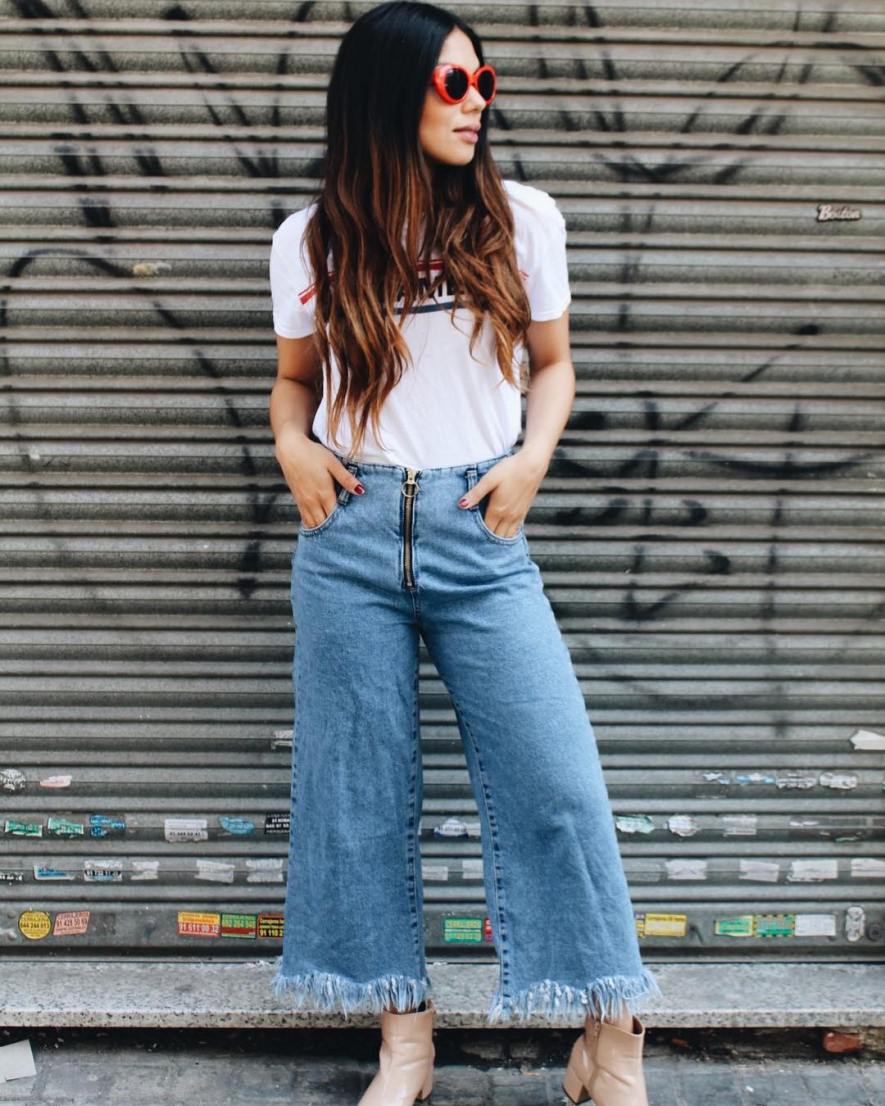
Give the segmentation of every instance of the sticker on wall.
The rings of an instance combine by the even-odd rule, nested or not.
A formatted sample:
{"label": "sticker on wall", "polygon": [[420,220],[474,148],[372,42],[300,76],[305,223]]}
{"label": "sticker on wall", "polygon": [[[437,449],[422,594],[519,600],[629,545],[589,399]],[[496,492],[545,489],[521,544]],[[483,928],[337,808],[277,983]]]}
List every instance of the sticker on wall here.
{"label": "sticker on wall", "polygon": [[852,942],[856,942],[862,939],[864,935],[865,925],[865,912],[862,906],[855,905],[847,908],[845,918],[845,936],[847,941]]}
{"label": "sticker on wall", "polygon": [[151,859],[132,858],[130,862],[131,866],[130,880],[134,881],[153,880],[158,880],[159,861]]}
{"label": "sticker on wall", "polygon": [[42,822],[27,822],[11,819],[6,819],[4,825],[4,832],[16,836],[43,837],[43,826]]}
{"label": "sticker on wall", "polygon": [[721,818],[724,836],[752,836],[757,834],[758,819],[756,814],[737,814],[729,815],[725,814]]}
{"label": "sticker on wall", "polygon": [[72,881],[76,879],[76,874],[72,871],[40,864],[36,864],[32,867],[35,880],[55,881],[57,880]]}
{"label": "sticker on wall", "polygon": [[754,916],[751,914],[719,918],[714,919],[714,935],[733,937],[752,937],[754,933]]}
{"label": "sticker on wall", "polygon": [[443,939],[445,943],[483,943],[483,918],[479,917],[459,916],[444,916],[443,921]]}
{"label": "sticker on wall", "polygon": [[814,787],[817,781],[817,777],[813,774],[794,772],[788,772],[781,776],[778,776],[776,781],[778,789],[784,789],[807,790]]}
{"label": "sticker on wall", "polygon": [[247,858],[245,862],[247,872],[246,883],[284,883],[283,866],[283,858],[272,858]]}
{"label": "sticker on wall", "polygon": [[220,933],[220,914],[212,912],[177,911],[177,931],[179,936],[218,937]]}
{"label": "sticker on wall", "polygon": [[786,877],[788,882],[815,882],[827,880],[834,880],[838,878],[838,860],[834,858],[825,858],[823,859],[797,859],[792,861]]}
{"label": "sticker on wall", "polygon": [[85,835],[85,825],[84,823],[57,816],[50,816],[47,821],[47,830],[50,835],[62,837],[76,837]]}
{"label": "sticker on wall", "polygon": [[45,938],[51,931],[51,918],[47,912],[40,910],[28,910],[20,914],[18,920],[18,927],[23,936],[31,940],[39,940]]}
{"label": "sticker on wall", "polygon": [[781,937],[792,937],[796,929],[796,914],[755,914],[755,935],[762,938]]}
{"label": "sticker on wall", "polygon": [[253,914],[231,913],[222,912],[220,925],[221,937],[227,937],[253,939],[257,938],[257,915]]}
{"label": "sticker on wall", "polygon": [[222,861],[209,858],[196,858],[195,879],[219,882],[232,883],[234,878],[234,862]]}
{"label": "sticker on wall", "polygon": [[283,748],[292,748],[294,732],[293,729],[281,729],[273,731],[270,745],[271,751]]}
{"label": "sticker on wall", "polygon": [[666,872],[668,879],[681,881],[688,880],[705,880],[707,876],[707,861],[703,859],[687,858],[678,858],[665,861]]}
{"label": "sticker on wall", "polygon": [[736,773],[735,780],[740,786],[755,785],[772,785],[776,783],[776,778],[773,774],[755,771],[748,773]]}
{"label": "sticker on wall", "polygon": [[114,837],[120,837],[125,834],[126,824],[124,818],[97,813],[93,813],[89,818],[90,836],[95,838]]}
{"label": "sticker on wall", "polygon": [[849,739],[853,747],[854,751],[885,751],[885,733],[866,730],[857,730]]}
{"label": "sticker on wall", "polygon": [[433,881],[437,882],[448,881],[449,877],[449,868],[447,863],[428,862],[430,863],[422,863],[421,872],[423,881]]}
{"label": "sticker on wall", "polygon": [[480,858],[464,858],[462,861],[462,876],[464,880],[483,880],[483,860]]}
{"label": "sticker on wall", "polygon": [[681,837],[689,837],[694,835],[699,832],[700,828],[697,822],[691,815],[684,814],[670,816],[667,821],[667,825],[670,832]]}
{"label": "sticker on wall", "polygon": [[243,836],[251,834],[255,831],[255,823],[248,819],[242,817],[226,816],[219,816],[219,828],[226,834],[237,836]]}
{"label": "sticker on wall", "polygon": [[[471,837],[471,826],[478,826],[478,823],[469,823],[461,819],[454,817],[450,817],[441,823],[433,827],[433,835],[437,837],[448,838]],[[478,836],[478,830],[472,836]]]}
{"label": "sticker on wall", "polygon": [[61,789],[70,787],[72,780],[72,776],[68,774],[59,774],[40,779],[38,782],[40,787],[50,789],[56,788]]}
{"label": "sticker on wall", "polygon": [[23,882],[24,876],[24,872],[20,869],[0,869],[0,883],[7,882]]}
{"label": "sticker on wall", "polygon": [[261,912],[258,916],[257,925],[259,938],[282,938],[284,931],[284,917],[283,913],[277,912]]}
{"label": "sticker on wall", "polygon": [[800,937],[836,937],[836,915],[832,913],[796,913],[795,918],[795,936]]}
{"label": "sticker on wall", "polygon": [[852,857],[850,861],[850,874],[852,878],[865,879],[885,879],[885,860],[872,857]]}
{"label": "sticker on wall", "polygon": [[687,914],[646,912],[636,916],[639,936],[644,937],[654,936],[669,937],[685,937],[687,930]]}
{"label": "sticker on wall", "polygon": [[821,774],[819,778],[821,786],[839,790],[851,790],[857,787],[858,783],[858,776],[848,773],[828,772]]}
{"label": "sticker on wall", "polygon": [[290,831],[290,813],[275,812],[266,814],[264,824],[264,835],[279,835],[283,834],[288,835]]}
{"label": "sticker on wall", "polygon": [[208,822],[206,818],[174,818],[164,818],[164,838],[171,843],[196,842],[208,840]]}
{"label": "sticker on wall", "polygon": [[7,768],[5,769],[0,769],[0,790],[15,792],[26,790],[26,776],[20,770],[13,768]]}
{"label": "sticker on wall", "polygon": [[53,936],[69,936],[86,934],[90,918],[90,910],[82,911],[67,911],[57,913],[54,920],[53,931]]}
{"label": "sticker on wall", "polygon": [[83,861],[84,880],[92,882],[123,882],[123,861],[116,858],[97,858]]}
{"label": "sticker on wall", "polygon": [[762,882],[778,882],[780,872],[779,863],[775,861],[768,861],[755,858],[741,858],[739,866],[739,879]]}
{"label": "sticker on wall", "polygon": [[615,816],[615,824],[617,829],[626,834],[634,834],[636,833],[647,834],[654,832],[654,823],[652,818],[645,814],[636,814],[634,815],[619,815]]}

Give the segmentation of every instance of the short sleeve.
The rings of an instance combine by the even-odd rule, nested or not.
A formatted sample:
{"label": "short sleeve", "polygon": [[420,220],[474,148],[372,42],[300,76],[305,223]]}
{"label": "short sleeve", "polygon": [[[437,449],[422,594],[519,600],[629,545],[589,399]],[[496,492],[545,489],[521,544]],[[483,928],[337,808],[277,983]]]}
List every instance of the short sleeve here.
{"label": "short sleeve", "polygon": [[274,331],[282,337],[297,338],[306,337],[314,332],[314,314],[315,298],[312,278],[301,254],[303,231],[307,222],[308,208],[291,214],[278,228],[273,237],[269,263],[269,273],[272,301]]}
{"label": "short sleeve", "polygon": [[510,196],[515,219],[517,256],[530,306],[532,321],[545,321],[559,318],[571,302],[566,242],[567,232],[565,220],[553,197],[542,189],[509,180],[504,183]]}

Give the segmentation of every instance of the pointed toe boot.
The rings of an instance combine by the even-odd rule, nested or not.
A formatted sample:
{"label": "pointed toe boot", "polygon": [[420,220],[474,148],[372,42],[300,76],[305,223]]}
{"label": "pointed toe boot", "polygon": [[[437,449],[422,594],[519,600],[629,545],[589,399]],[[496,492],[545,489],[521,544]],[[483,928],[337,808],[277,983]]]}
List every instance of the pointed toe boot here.
{"label": "pointed toe boot", "polygon": [[639,1018],[633,1015],[632,1031],[624,1030],[611,1023],[587,1016],[584,1033],[574,1042],[561,1089],[575,1105],[592,1099],[594,1106],[649,1106],[642,1064],[645,1028]]}
{"label": "pointed toe boot", "polygon": [[427,1103],[431,1094],[435,1051],[432,1037],[435,1009],[428,999],[425,1010],[399,1013],[384,1010],[380,1015],[382,1040],[380,1048],[380,1068],[359,1101],[358,1106],[412,1106],[416,1103]]}

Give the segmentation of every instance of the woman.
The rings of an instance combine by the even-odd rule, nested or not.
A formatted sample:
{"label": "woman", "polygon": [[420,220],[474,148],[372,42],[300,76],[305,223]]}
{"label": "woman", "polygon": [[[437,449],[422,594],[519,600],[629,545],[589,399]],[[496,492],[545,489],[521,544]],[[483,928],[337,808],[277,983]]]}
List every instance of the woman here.
{"label": "woman", "polygon": [[[281,222],[269,259],[279,368],[270,403],[275,454],[302,518],[293,557],[291,598],[295,626],[292,818],[283,950],[272,985],[302,1007],[378,1012],[382,1031],[380,1065],[359,1106],[410,1106],[431,1094],[433,1006],[425,964],[419,842],[422,782],[418,718],[418,648],[422,639],[452,699],[480,817],[486,900],[501,971],[487,1021],[539,1013],[585,1016],[585,1029],[573,1046],[563,1086],[574,1103],[593,1095],[596,1106],[648,1106],[640,1058],[645,1030],[634,1011],[640,997],[661,991],[640,958],[635,923],[592,728],[575,672],[522,527],[572,408],[575,375],[570,357],[565,222],[545,191],[500,177],[488,147],[488,109],[497,80],[471,27],[436,5],[396,1],[365,12],[347,31],[336,56],[327,96],[327,147],[318,199]],[[524,442],[518,449],[522,393],[528,395]],[[522,351],[530,354],[531,388],[520,378]]]}

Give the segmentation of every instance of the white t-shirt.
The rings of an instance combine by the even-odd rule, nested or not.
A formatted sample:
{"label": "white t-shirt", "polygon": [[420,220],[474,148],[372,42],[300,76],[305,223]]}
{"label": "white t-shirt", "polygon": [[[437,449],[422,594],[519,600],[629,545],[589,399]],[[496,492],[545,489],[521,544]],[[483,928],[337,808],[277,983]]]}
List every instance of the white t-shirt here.
{"label": "white t-shirt", "polygon": [[[402,333],[413,358],[384,402],[380,416],[380,441],[375,439],[369,422],[359,460],[426,468],[466,464],[508,452],[521,432],[522,412],[520,391],[505,380],[495,358],[493,330],[485,319],[472,356],[468,348],[474,313],[462,307],[450,319],[453,297],[444,283],[430,304],[425,303],[407,319]],[[516,257],[530,303],[532,321],[559,318],[571,302],[567,261],[565,221],[552,196],[538,188],[506,178],[503,182],[514,214]],[[311,271],[301,255],[302,234],[315,203],[288,216],[273,234],[269,268],[275,333],[296,339],[313,333],[315,298]],[[313,419],[312,433],[330,448],[347,455],[352,444],[346,412],[337,426],[337,444],[328,436],[325,394]],[[514,349],[514,374],[518,381],[524,346]],[[332,377],[336,388],[341,378],[333,356]]]}

